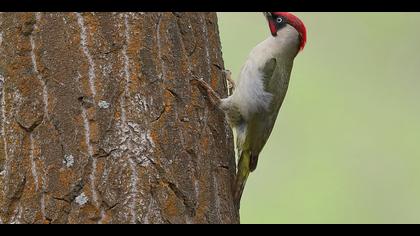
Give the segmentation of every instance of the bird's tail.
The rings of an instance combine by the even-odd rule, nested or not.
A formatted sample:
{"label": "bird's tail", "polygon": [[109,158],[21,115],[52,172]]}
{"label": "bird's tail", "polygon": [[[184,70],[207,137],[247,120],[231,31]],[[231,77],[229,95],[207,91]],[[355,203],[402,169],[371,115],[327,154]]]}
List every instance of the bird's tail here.
{"label": "bird's tail", "polygon": [[238,164],[238,168],[236,176],[235,184],[234,189],[234,199],[237,209],[241,208],[240,207],[240,203],[243,191],[248,177],[250,172],[250,160],[251,156],[249,152],[244,151],[240,153],[240,158]]}

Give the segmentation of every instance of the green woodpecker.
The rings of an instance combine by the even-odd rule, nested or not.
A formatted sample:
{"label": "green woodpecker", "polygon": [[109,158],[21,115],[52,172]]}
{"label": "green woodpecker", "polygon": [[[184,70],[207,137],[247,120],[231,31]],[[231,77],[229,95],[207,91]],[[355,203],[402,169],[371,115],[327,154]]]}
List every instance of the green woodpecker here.
{"label": "green woodpecker", "polygon": [[304,48],[306,41],[306,29],[302,21],[293,14],[285,12],[265,12],[264,14],[268,22],[271,35],[266,39],[253,48],[241,70],[238,81],[233,92],[229,97],[221,99],[215,91],[205,82],[201,79],[197,80],[202,87],[206,89],[212,102],[220,108],[225,114],[227,120],[231,127],[235,129],[237,136],[237,152],[239,157],[233,195],[236,206],[239,208],[241,198],[249,173],[256,169],[259,156],[271,133],[283,101],[287,91],[294,60],[299,51]]}

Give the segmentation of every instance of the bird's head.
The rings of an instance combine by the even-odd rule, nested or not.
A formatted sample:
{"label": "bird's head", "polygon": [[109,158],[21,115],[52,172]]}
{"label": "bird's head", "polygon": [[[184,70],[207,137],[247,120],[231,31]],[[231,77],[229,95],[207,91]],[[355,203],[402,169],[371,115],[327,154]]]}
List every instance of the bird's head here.
{"label": "bird's head", "polygon": [[300,50],[304,50],[303,49],[306,43],[306,29],[304,23],[296,16],[290,13],[286,12],[264,12],[265,17],[267,18],[270,30],[273,37],[277,37],[277,32],[281,29],[288,24],[293,27],[297,30],[300,36]]}

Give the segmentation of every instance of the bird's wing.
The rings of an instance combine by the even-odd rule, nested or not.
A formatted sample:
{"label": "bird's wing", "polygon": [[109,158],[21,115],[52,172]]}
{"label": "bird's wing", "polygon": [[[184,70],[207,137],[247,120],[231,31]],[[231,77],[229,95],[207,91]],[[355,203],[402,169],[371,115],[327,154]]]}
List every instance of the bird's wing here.
{"label": "bird's wing", "polygon": [[[261,70],[263,74],[263,76],[265,91],[273,94],[273,101],[277,103],[279,107],[282,103],[288,88],[291,71],[293,67],[293,61],[285,61],[278,58],[272,58],[268,60]],[[277,105],[273,107],[278,108]]]}
{"label": "bird's wing", "polygon": [[275,72],[277,64],[277,62],[276,58],[272,58],[268,60],[262,68],[261,71],[263,75],[264,86],[266,91],[269,92],[268,89],[272,80],[274,72]]}
{"label": "bird's wing", "polygon": [[250,170],[252,171],[256,168],[258,160],[258,156],[266,143],[273,129],[278,113],[287,91],[290,75],[290,69],[293,65],[285,65],[283,62],[276,58],[272,58],[266,62],[266,63],[262,69],[265,91],[272,94],[272,99],[268,110],[253,115],[248,123],[246,134],[245,146],[251,151],[250,160]]}

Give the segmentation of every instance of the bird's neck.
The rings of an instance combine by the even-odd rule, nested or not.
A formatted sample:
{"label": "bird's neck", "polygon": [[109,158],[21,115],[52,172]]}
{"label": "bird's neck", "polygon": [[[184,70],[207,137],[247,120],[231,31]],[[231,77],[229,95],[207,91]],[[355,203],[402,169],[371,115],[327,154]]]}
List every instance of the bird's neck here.
{"label": "bird's neck", "polygon": [[270,36],[256,47],[255,50],[262,52],[267,55],[268,58],[277,57],[275,58],[280,58],[292,61],[299,51],[300,39],[298,31],[294,27],[287,25],[279,30],[276,37]]}

